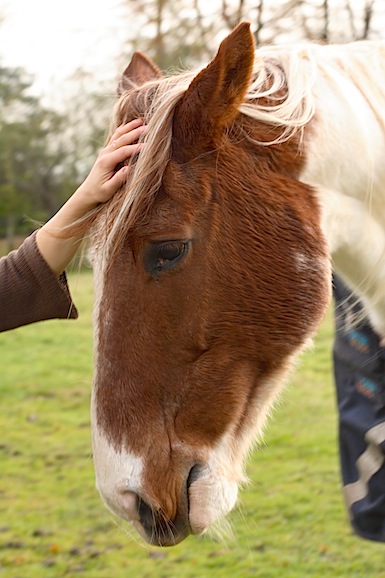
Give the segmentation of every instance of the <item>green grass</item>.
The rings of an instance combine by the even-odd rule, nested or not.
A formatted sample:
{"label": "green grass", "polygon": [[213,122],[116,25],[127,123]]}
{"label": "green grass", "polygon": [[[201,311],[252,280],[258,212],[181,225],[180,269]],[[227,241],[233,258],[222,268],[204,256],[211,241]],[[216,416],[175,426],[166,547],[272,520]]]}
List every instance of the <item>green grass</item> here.
{"label": "green grass", "polygon": [[253,453],[248,465],[250,485],[241,492],[239,508],[231,515],[233,537],[222,542],[190,538],[173,549],[149,549],[138,543],[123,522],[114,520],[104,507],[95,489],[90,443],[89,401],[92,370],[92,341],[91,328],[92,282],[90,273],[82,273],[71,279],[71,288],[82,317],[77,322],[51,321],[0,334],[1,367],[0,412],[0,578],[54,578],[83,575],[92,578],[194,578],[198,577],[319,578],[378,578],[384,575],[384,545],[364,541],[354,536],[349,527],[341,493],[336,438],[336,413],[331,371],[332,322],[330,317],[326,319],[316,341],[314,350],[308,352],[267,427],[264,445]]}

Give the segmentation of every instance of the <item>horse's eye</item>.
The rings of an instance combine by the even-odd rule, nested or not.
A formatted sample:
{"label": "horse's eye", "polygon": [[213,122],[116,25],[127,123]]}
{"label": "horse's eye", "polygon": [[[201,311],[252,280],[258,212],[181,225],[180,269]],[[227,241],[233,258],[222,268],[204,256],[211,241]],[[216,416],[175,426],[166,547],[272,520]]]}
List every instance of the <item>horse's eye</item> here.
{"label": "horse's eye", "polygon": [[189,241],[181,241],[168,241],[160,243],[151,243],[147,248],[145,252],[145,265],[148,272],[152,275],[164,270],[168,270],[172,268],[186,255],[189,245]]}
{"label": "horse's eye", "polygon": [[185,243],[167,243],[167,244],[159,246],[156,250],[158,264],[158,268],[161,268],[165,264],[176,259],[181,255],[185,248]]}

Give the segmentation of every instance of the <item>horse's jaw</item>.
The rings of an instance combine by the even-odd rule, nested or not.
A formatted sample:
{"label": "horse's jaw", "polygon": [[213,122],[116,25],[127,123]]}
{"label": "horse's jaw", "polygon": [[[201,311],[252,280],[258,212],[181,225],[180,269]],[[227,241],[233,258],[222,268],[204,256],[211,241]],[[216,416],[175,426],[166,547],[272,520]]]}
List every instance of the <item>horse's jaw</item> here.
{"label": "horse's jaw", "polygon": [[[173,546],[185,539],[188,535],[201,535],[214,527],[217,531],[221,521],[236,506],[239,485],[245,482],[244,463],[252,445],[261,435],[263,427],[275,399],[286,381],[297,355],[293,355],[279,372],[260,386],[260,395],[249,403],[249,414],[244,421],[242,429],[234,422],[214,447],[198,448],[175,444],[173,451],[164,463],[164,467],[149,479],[148,472],[154,467],[150,454],[137,455],[132,451],[114,446],[97,423],[95,400],[93,395],[92,406],[93,452],[97,487],[104,502],[112,513],[129,522],[146,542],[158,546]],[[187,462],[191,464],[178,470],[178,465]],[[165,448],[157,447],[156,454],[162,453]],[[173,515],[162,514],[173,510]],[[174,507],[169,505],[174,501]]]}

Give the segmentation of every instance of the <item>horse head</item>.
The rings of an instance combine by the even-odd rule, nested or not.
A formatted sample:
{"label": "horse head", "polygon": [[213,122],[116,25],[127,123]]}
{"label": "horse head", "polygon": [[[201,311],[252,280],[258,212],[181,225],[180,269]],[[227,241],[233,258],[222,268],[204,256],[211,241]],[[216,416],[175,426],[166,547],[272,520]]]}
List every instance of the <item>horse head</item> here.
{"label": "horse head", "polygon": [[318,205],[313,190],[297,181],[302,161],[299,138],[290,138],[269,147],[257,144],[276,134],[276,127],[257,122],[240,111],[253,76],[254,44],[248,25],[242,23],[222,43],[215,58],[201,71],[166,78],[146,56],[137,52],[120,82],[115,124],[142,115],[148,127],[147,144],[137,159],[129,184],[98,219],[93,235],[92,259],[95,275],[95,370],[92,399],[93,450],[98,489],[110,510],[131,522],[149,543],[172,546],[190,534],[201,534],[235,506],[239,482],[245,479],[243,463],[253,441],[260,433],[266,417],[297,356],[317,329],[330,297],[330,268],[327,248],[320,229]]}

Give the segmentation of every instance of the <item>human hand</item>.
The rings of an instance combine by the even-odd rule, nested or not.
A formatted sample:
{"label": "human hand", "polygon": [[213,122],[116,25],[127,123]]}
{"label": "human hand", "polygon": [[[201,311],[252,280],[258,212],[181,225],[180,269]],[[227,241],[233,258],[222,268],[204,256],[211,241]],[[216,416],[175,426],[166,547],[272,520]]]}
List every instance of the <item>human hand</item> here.
{"label": "human hand", "polygon": [[112,135],[108,143],[100,152],[89,174],[77,192],[77,197],[82,196],[84,201],[92,207],[105,202],[111,198],[117,191],[127,178],[129,167],[124,166],[116,170],[119,165],[138,152],[142,149],[144,143],[137,143],[140,136],[145,132],[146,128],[143,124],[142,119],[135,119],[129,123],[119,126]]}
{"label": "human hand", "polygon": [[108,201],[117,191],[126,179],[129,168],[125,166],[117,169],[119,165],[141,150],[143,145],[136,142],[146,129],[141,119],[137,119],[117,128],[106,146],[100,152],[89,174],[83,183],[55,215],[42,227],[37,231],[36,242],[40,253],[51,269],[58,276],[64,270],[75,254],[79,243],[84,235],[84,229],[78,224],[101,203]]}

